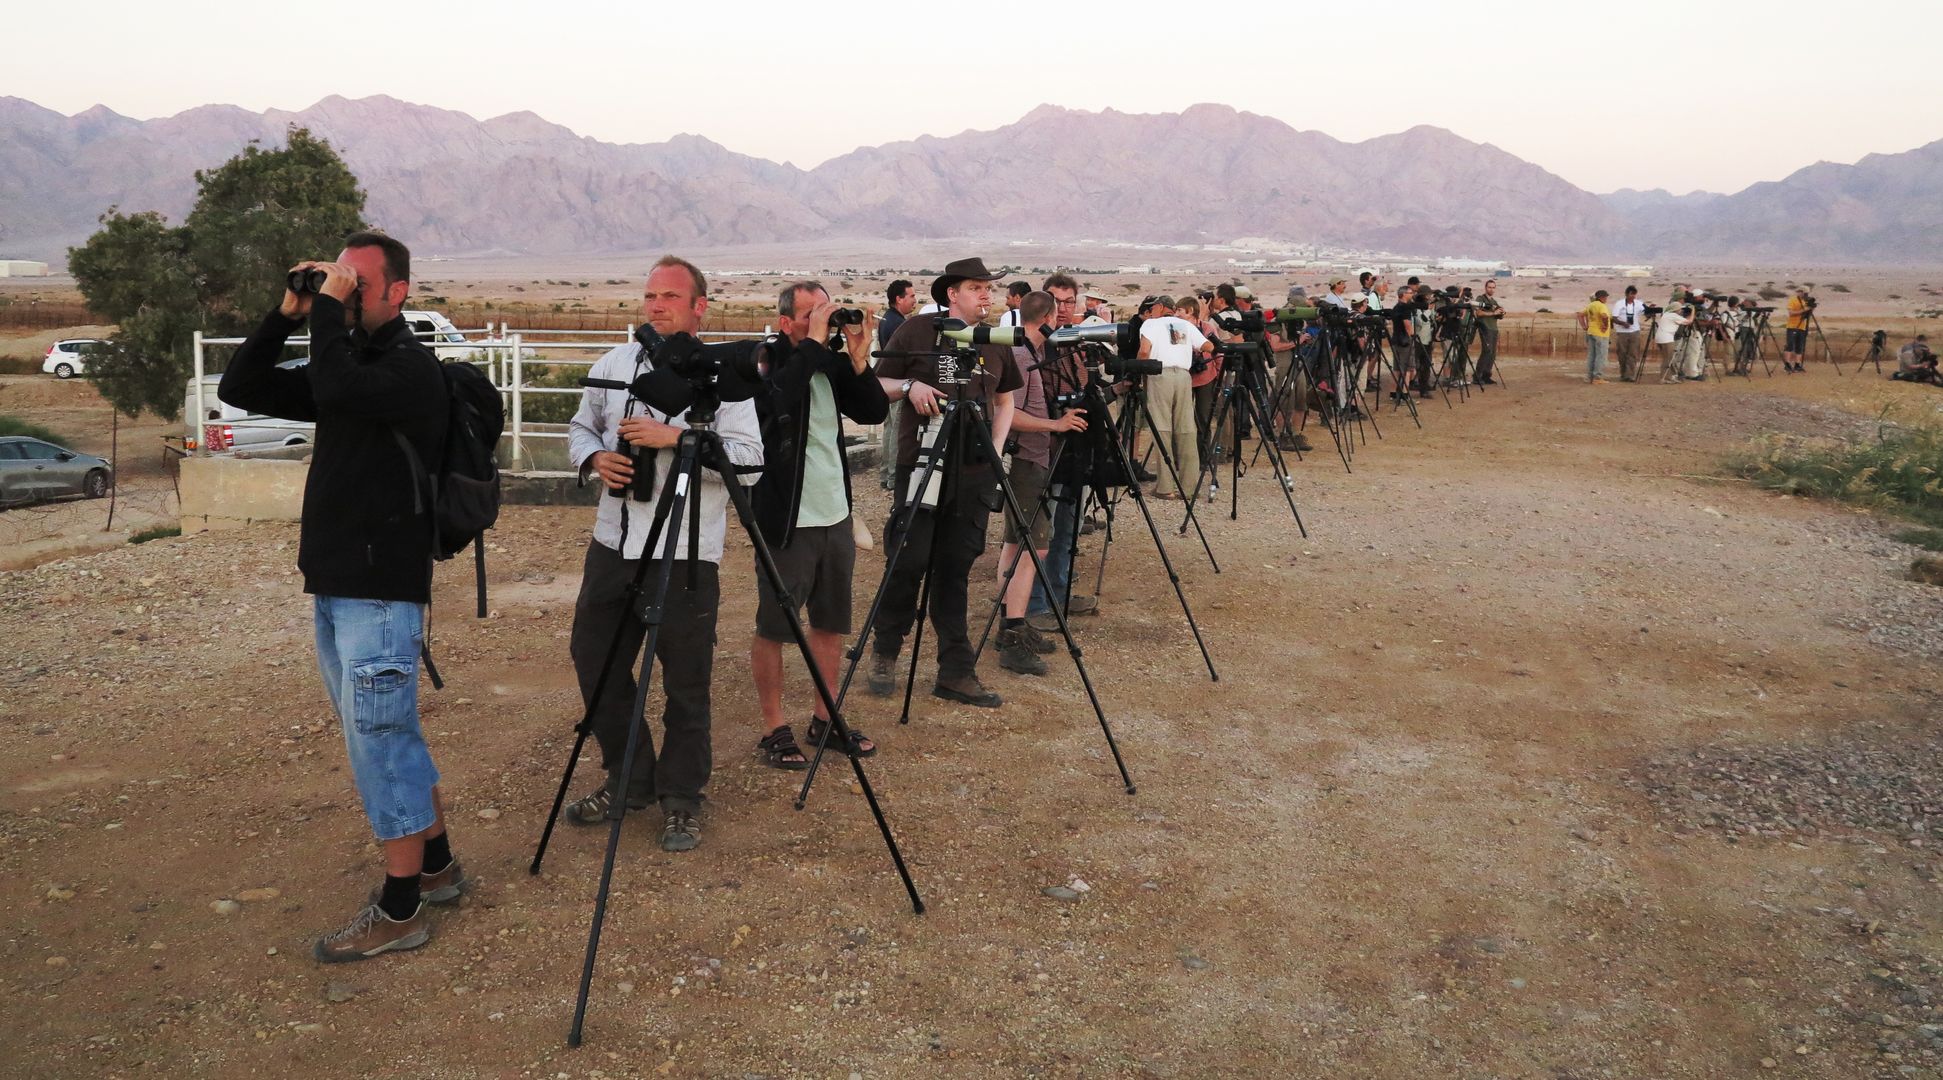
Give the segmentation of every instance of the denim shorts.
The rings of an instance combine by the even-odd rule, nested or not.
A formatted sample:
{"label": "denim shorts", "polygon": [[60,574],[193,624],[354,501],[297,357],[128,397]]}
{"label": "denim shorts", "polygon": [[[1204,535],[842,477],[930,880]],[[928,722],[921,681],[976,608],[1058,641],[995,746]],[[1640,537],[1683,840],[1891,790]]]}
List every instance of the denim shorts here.
{"label": "denim shorts", "polygon": [[420,729],[417,707],[419,653],[423,643],[423,607],[417,603],[320,596],[313,597],[314,628],[320,672],[343,731],[355,785],[375,834],[380,841],[399,839],[429,829],[438,819],[432,794],[439,777]]}

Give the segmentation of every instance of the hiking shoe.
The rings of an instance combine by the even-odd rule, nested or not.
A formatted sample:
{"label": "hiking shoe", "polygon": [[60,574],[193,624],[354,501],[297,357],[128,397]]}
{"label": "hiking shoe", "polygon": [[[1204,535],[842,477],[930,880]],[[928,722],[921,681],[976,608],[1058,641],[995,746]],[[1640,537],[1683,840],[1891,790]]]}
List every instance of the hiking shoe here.
{"label": "hiking shoe", "polygon": [[[603,782],[599,788],[566,806],[563,812],[569,823],[584,826],[597,825],[608,818],[612,807],[612,780]],[[630,792],[627,798],[627,810],[638,810],[647,808],[652,802],[651,796]]]}
{"label": "hiking shoe", "polygon": [[[1051,612],[1037,613],[1026,616],[1026,626],[1035,632],[1042,632],[1046,634],[1057,634],[1059,627],[1057,619]],[[1050,644],[1052,640],[1041,638]],[[1055,649],[1057,644],[1052,644]]]}
{"label": "hiking shoe", "polygon": [[983,708],[996,708],[1002,704],[1002,699],[997,693],[987,690],[974,674],[951,678],[940,677],[932,692],[935,697]]}
{"label": "hiking shoe", "polygon": [[698,846],[700,837],[700,826],[695,814],[687,810],[669,810],[664,820],[660,843],[663,851],[678,852],[691,850]]}
{"label": "hiking shoe", "polygon": [[[1022,641],[1034,653],[1040,655],[1048,655],[1058,650],[1058,643],[1035,628],[1028,620],[1020,629]],[[1057,632],[1057,625],[1054,621],[1053,632]],[[1050,615],[1046,616],[1050,621]]]}
{"label": "hiking shoe", "polygon": [[1016,629],[1001,629],[998,634],[997,643],[999,648],[1000,666],[1006,670],[1023,675],[1042,676],[1048,672],[1047,664],[1025,643],[1021,631]]}
{"label": "hiking shoe", "polygon": [[[431,874],[420,873],[419,886],[421,900],[428,903],[445,904],[455,903],[470,884],[470,880],[465,874],[458,860],[453,859],[444,870]],[[382,897],[383,887],[382,883],[373,887],[367,901],[372,905],[377,905]]]}
{"label": "hiking shoe", "polygon": [[316,959],[324,963],[346,963],[371,958],[386,952],[414,949],[426,943],[430,936],[429,920],[425,917],[425,905],[422,901],[410,919],[399,921],[390,919],[377,904],[370,904],[353,917],[347,925],[317,940],[312,951]]}
{"label": "hiking shoe", "polygon": [[1069,618],[1077,616],[1097,615],[1099,606],[1097,596],[1075,595],[1070,598],[1066,613]]}
{"label": "hiking shoe", "polygon": [[867,679],[867,691],[876,697],[887,697],[895,690],[896,677],[895,673],[896,655],[873,652],[871,664]]}

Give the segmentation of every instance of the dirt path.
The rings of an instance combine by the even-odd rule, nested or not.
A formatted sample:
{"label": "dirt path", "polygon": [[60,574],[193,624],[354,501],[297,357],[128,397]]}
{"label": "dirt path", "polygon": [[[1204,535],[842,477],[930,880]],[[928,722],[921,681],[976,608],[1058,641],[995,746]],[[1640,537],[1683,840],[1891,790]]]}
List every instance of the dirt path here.
{"label": "dirt path", "polygon": [[[753,611],[746,546],[731,551],[716,680],[716,771],[699,852],[662,855],[645,820],[629,824],[583,1049],[563,1047],[599,864],[599,837],[564,828],[540,878],[524,873],[578,714],[565,643],[590,512],[514,508],[494,539],[494,619],[470,619],[467,575],[441,571],[435,645],[450,688],[425,694],[425,724],[445,775],[456,848],[481,885],[417,954],[330,970],[309,959],[310,936],[348,913],[376,865],[314,670],[290,527],[155,542],[0,576],[0,866],[2,1042],[24,1075],[719,1076],[1274,1076],[1659,1077],[1939,1075],[1928,996],[1942,952],[1936,857],[1922,830],[1740,836],[1672,812],[1641,777],[1704,746],[1915,740],[1933,729],[1943,592],[1901,580],[1908,554],[1870,517],[1691,476],[1760,430],[1808,431],[1852,422],[1832,375],[1722,387],[1582,386],[1564,365],[1512,364],[1510,388],[1424,412],[1423,431],[1390,414],[1350,476],[1326,453],[1296,467],[1306,541],[1260,470],[1243,480],[1241,520],[1207,523],[1223,572],[1166,532],[1222,676],[1211,684],[1144,533],[1115,545],[1100,617],[1079,622],[1085,657],[1140,791],[1125,795],[1071,667],[1031,682],[984,666],[1009,703],[994,714],[919,699],[907,728],[883,702],[860,696],[853,720],[885,745],[867,765],[930,910],[913,918],[848,772],[826,773],[804,812],[790,809],[794,780],[757,764],[745,642]],[[1079,878],[1088,886],[1070,901],[1041,892]],[[862,558],[860,589],[875,582],[881,558]]]}

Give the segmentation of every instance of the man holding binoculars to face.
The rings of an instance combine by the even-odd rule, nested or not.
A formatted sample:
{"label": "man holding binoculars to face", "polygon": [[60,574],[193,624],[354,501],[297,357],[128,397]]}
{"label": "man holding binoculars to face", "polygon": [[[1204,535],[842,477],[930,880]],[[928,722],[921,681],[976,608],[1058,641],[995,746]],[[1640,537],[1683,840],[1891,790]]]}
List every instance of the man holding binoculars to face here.
{"label": "man holding binoculars to face", "polygon": [[[317,438],[305,485],[297,560],[311,604],[320,674],[341,724],[354,782],[385,861],[385,880],[348,924],[316,941],[314,953],[323,962],[353,961],[423,945],[431,936],[424,903],[456,901],[466,880],[449,847],[438,789],[439,776],[421,732],[417,708],[418,667],[432,572],[432,529],[417,509],[415,469],[399,440],[408,440],[418,459],[434,469],[443,461],[448,412],[447,391],[437,359],[414,338],[400,313],[410,293],[409,253],[404,244],[379,232],[350,235],[335,262],[304,262],[293,268],[281,303],[235,353],[217,391],[222,401],[264,415],[315,422]],[[310,362],[300,367],[280,367],[286,341],[309,318]]]}

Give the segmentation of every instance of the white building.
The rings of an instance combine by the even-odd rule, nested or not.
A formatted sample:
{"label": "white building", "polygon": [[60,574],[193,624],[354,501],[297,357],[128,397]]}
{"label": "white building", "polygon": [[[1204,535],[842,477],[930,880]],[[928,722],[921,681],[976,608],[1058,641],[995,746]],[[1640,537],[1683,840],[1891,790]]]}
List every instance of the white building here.
{"label": "white building", "polygon": [[11,277],[43,277],[49,274],[49,265],[44,262],[25,260],[0,260],[0,278]]}

